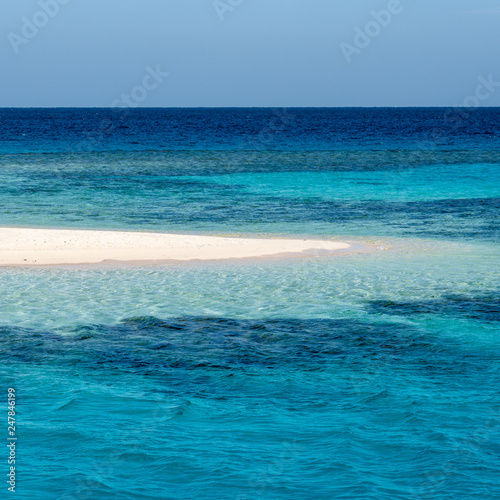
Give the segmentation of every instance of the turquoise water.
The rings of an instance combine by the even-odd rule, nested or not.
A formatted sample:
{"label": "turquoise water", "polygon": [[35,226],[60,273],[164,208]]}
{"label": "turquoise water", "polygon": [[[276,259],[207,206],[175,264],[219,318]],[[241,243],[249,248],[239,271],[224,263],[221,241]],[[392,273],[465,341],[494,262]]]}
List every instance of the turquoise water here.
{"label": "turquoise water", "polygon": [[[54,152],[52,144],[72,143],[65,135],[48,145],[35,136],[30,154],[20,153],[14,143],[1,146],[9,152],[0,156],[1,225],[130,229],[203,233],[341,236],[373,245],[376,252],[300,260],[189,264],[160,267],[0,269],[0,367],[3,387],[17,389],[17,496],[24,499],[324,499],[482,499],[499,497],[500,418],[498,196],[499,162],[489,137],[449,137],[468,147],[446,144],[434,151],[394,151],[394,144],[406,145],[425,119],[406,111],[407,129],[388,138],[391,121],[375,116],[388,127],[378,132],[378,149],[315,149],[317,144],[277,134],[278,150],[241,150],[228,133],[223,134],[225,151],[218,150],[218,136],[202,151],[188,127],[177,125],[192,146],[190,151],[139,151],[137,147],[91,152]],[[347,143],[353,145],[353,127],[359,112],[354,110],[345,134]],[[323,118],[294,112],[313,130]],[[216,129],[199,130],[200,142]],[[76,127],[74,118],[67,118],[67,128]]]}
{"label": "turquoise water", "polygon": [[458,199],[491,198],[497,195],[500,182],[500,172],[496,164],[480,164],[464,165],[459,164],[450,166],[438,165],[402,168],[398,170],[361,172],[357,171],[295,172],[230,174],[198,177],[184,177],[183,179],[209,184],[213,183],[225,186],[238,187],[244,192],[254,196],[284,196],[292,198],[332,201],[383,200],[390,202],[410,202],[449,199]]}
{"label": "turquoise water", "polygon": [[497,155],[486,154],[484,164],[468,160],[456,152],[442,152],[438,155],[439,164],[408,164],[419,156],[408,152],[394,156],[388,151],[385,163],[380,165],[380,153],[350,152],[348,160],[354,166],[338,165],[340,154],[336,152],[281,152],[220,152],[140,153],[127,151],[122,153],[9,155],[0,156],[0,205],[2,209],[2,224],[13,226],[85,228],[148,230],[222,234],[278,234],[417,237],[426,237],[499,241],[498,219],[500,199],[496,194],[500,180],[498,163],[490,163]]}

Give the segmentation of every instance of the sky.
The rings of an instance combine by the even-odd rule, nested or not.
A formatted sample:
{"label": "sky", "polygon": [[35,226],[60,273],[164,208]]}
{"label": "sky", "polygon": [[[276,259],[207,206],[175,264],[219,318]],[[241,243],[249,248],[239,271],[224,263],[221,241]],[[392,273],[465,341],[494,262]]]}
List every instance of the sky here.
{"label": "sky", "polygon": [[112,106],[181,107],[258,106],[275,107],[332,106],[446,106],[461,105],[500,106],[500,0],[0,0],[0,107],[107,107]]}

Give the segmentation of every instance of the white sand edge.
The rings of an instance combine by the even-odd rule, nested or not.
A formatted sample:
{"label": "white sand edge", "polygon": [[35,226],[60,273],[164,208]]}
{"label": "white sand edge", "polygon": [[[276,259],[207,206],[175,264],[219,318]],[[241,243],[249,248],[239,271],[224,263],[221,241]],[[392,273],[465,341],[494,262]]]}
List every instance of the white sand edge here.
{"label": "white sand edge", "polygon": [[320,253],[350,249],[351,244],[327,240],[297,239],[243,238],[153,233],[86,230],[68,230],[9,228],[0,228],[0,266],[64,265],[69,264],[92,264],[110,260],[115,261],[165,261],[216,260],[273,256],[285,253],[301,253],[307,251]]}

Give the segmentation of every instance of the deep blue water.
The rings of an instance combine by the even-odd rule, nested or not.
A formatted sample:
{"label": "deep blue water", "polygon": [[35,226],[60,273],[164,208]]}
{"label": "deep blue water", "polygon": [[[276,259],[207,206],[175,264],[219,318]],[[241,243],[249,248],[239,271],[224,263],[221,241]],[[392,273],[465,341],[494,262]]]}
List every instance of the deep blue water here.
{"label": "deep blue water", "polygon": [[17,109],[4,108],[0,111],[2,119],[0,125],[1,153],[113,151],[276,150],[290,151],[353,150],[447,149],[497,151],[500,143],[499,108],[276,108],[209,108],[205,109],[169,108]]}
{"label": "deep blue water", "polygon": [[0,269],[0,374],[3,387],[17,390],[17,497],[24,499],[315,499],[492,499],[500,497],[500,370],[499,303],[500,108],[450,110],[430,109],[45,109],[0,109],[0,226],[124,229],[216,234],[336,236],[374,244],[380,250],[374,253],[284,262],[252,262],[113,269]]}

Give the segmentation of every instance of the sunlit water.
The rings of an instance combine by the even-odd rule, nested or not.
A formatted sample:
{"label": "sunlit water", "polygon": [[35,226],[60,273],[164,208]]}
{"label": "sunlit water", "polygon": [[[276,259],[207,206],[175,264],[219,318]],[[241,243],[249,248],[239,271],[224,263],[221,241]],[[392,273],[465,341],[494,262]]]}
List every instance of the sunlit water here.
{"label": "sunlit water", "polygon": [[[128,229],[223,234],[259,234],[343,236],[372,245],[373,253],[299,260],[191,264],[160,267],[0,269],[0,327],[2,387],[17,389],[17,497],[25,499],[337,499],[486,499],[500,497],[500,379],[498,209],[499,202],[498,111],[476,112],[467,130],[451,131],[448,140],[430,150],[422,150],[423,131],[441,118],[444,110],[400,111],[397,124],[392,111],[341,111],[290,111],[291,118],[265,111],[139,111],[101,140],[89,144],[81,130],[97,130],[108,112],[92,117],[83,111],[25,111],[12,122],[11,110],[0,113],[4,133],[0,159],[0,225]],[[259,133],[278,115],[280,126],[265,143]],[[367,141],[355,135],[365,124]]]}

